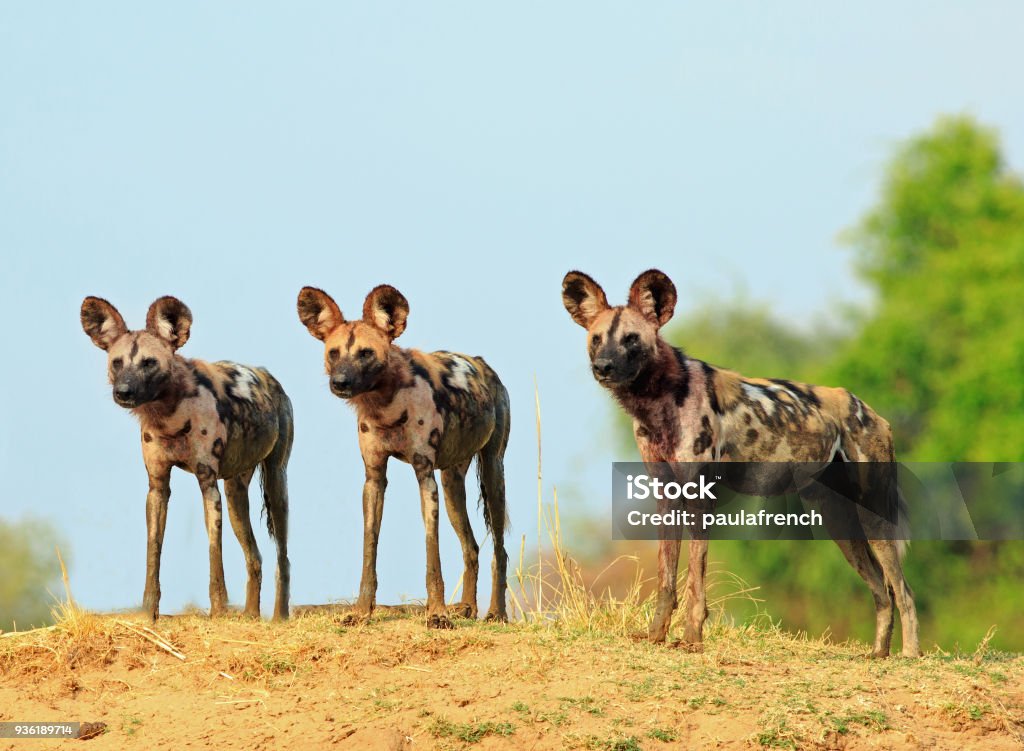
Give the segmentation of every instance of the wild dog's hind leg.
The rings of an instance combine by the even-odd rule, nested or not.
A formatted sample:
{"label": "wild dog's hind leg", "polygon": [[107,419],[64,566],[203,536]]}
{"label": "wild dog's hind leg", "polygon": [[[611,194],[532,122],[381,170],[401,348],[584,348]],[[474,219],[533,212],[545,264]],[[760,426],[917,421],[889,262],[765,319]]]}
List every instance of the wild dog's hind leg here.
{"label": "wild dog's hind leg", "polygon": [[900,616],[902,632],[902,655],[906,657],[917,657],[921,655],[916,608],[912,592],[904,576],[901,558],[901,549],[902,541],[890,540],[872,540],[868,542],[881,567],[886,582],[892,590]]}
{"label": "wild dog's hind leg", "polygon": [[248,493],[248,487],[255,470],[250,470],[242,474],[225,480],[225,489],[229,518],[233,529],[242,549],[246,564],[247,576],[247,583],[244,615],[248,617],[260,618],[260,600],[262,576],[262,561],[250,519],[250,507]]}
{"label": "wild dog's hind leg", "polygon": [[226,613],[228,598],[224,578],[222,547],[222,504],[215,471],[207,465],[200,463],[196,469],[196,475],[202,492],[204,507],[204,513],[209,542],[210,581],[209,588],[211,618]]}
{"label": "wild dog's hind leg", "polygon": [[267,515],[268,532],[275,541],[277,550],[276,589],[273,620],[286,620],[289,614],[290,582],[290,562],[288,556],[288,520],[289,504],[286,469],[291,449],[293,435],[290,402],[280,419],[278,440],[271,453],[260,465],[265,510]]}
{"label": "wild dog's hind leg", "polygon": [[[693,538],[689,542],[688,569],[685,587],[686,617],[682,647],[691,651],[698,652],[702,650],[703,626],[708,614],[706,602],[706,572],[708,544],[708,539]],[[676,556],[680,543],[676,542]]]}
{"label": "wild dog's hind leg", "polygon": [[499,421],[491,440],[479,453],[477,457],[485,520],[492,536],[494,555],[492,562],[492,596],[485,620],[507,622],[508,618],[506,609],[507,567],[508,558],[504,541],[507,519],[503,456],[508,435],[507,417],[504,424]]}
{"label": "wild dog's hind leg", "polygon": [[478,561],[479,547],[475,539],[470,523],[466,502],[465,476],[469,466],[469,462],[446,469],[441,472],[442,487],[448,516],[461,544],[464,562],[464,567],[461,602],[451,610],[462,617],[475,619],[477,615],[477,603]]}
{"label": "wild dog's hind leg", "polygon": [[876,612],[876,630],[874,646],[871,656],[877,658],[887,657],[890,652],[891,637],[894,623],[893,599],[878,562],[873,555],[867,542],[863,540],[835,540],[836,543],[850,564],[867,584],[872,594]]}
{"label": "wild dog's hind leg", "polygon": [[152,622],[158,618],[160,594],[159,576],[162,547],[165,530],[170,491],[169,479],[171,466],[150,467],[147,462],[147,469],[149,473],[149,490],[147,496],[146,514],[147,522],[147,565],[145,586],[143,600],[143,610]]}

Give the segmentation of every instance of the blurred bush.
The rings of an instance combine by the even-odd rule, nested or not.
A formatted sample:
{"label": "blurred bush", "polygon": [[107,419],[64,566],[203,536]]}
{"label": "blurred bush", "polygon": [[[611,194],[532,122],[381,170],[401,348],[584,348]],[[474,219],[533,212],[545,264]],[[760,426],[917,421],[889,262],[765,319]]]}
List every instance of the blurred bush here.
{"label": "blurred bush", "polygon": [[52,623],[51,610],[61,592],[60,569],[55,548],[59,545],[66,562],[69,555],[53,526],[44,521],[31,518],[14,521],[0,519],[0,630],[25,629]]}

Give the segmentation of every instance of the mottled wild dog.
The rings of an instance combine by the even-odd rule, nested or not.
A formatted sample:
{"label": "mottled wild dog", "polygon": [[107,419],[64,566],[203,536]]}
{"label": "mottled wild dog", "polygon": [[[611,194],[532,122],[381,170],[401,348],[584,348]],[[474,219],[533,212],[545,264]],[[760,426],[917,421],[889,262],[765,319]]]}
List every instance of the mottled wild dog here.
{"label": "mottled wild dog", "polygon": [[477,612],[478,545],[472,532],[466,506],[465,477],[472,459],[476,456],[485,522],[493,538],[492,595],[486,619],[507,621],[505,598],[507,557],[503,541],[507,524],[503,461],[511,425],[508,394],[498,377],[483,359],[442,351],[430,353],[397,347],[393,342],[405,331],[409,307],[406,297],[388,284],[373,288],[364,301],[361,320],[346,321],[334,300],[320,289],[305,286],[298,295],[298,317],[314,337],[324,342],[326,370],[331,391],[356,409],[359,445],[366,472],[363,490],[364,546],[360,591],[351,621],[367,620],[374,609],[377,584],[376,562],[388,460],[392,456],[413,466],[419,486],[422,515],[426,530],[427,570],[427,627],[452,628],[446,611],[438,542],[439,497],[434,470],[440,469],[447,514],[460,540],[464,559],[463,596],[455,612],[475,619]]}
{"label": "mottled wild dog", "polygon": [[142,609],[155,621],[160,599],[159,568],[170,492],[169,477],[173,466],[195,474],[202,493],[209,543],[211,616],[225,613],[228,599],[223,574],[221,497],[216,480],[224,478],[230,520],[244,552],[248,576],[245,615],[255,617],[260,615],[261,559],[250,521],[248,486],[258,465],[268,528],[277,545],[277,586],[273,617],[287,619],[290,571],[286,545],[288,507],[286,469],[293,438],[292,404],[279,383],[265,369],[248,367],[230,362],[208,362],[184,358],[176,352],[189,338],[192,319],[190,309],[174,297],[165,296],[150,305],[144,330],[129,331],[121,315],[107,300],[87,296],[81,307],[81,325],[96,346],[108,352],[108,373],[115,403],[132,411],[141,424],[142,453],[149,480],[146,513],[148,533],[147,570]]}
{"label": "mottled wild dog", "polygon": [[[575,322],[585,328],[592,371],[597,381],[610,391],[632,419],[637,446],[644,462],[758,461],[767,462],[894,462],[893,440],[888,423],[857,397],[844,389],[813,386],[789,381],[748,378],[690,357],[661,338],[658,330],[672,318],[677,298],[675,286],[664,273],[650,269],[633,281],[626,306],[611,307],[601,287],[587,275],[573,270],[563,278],[562,301]],[[919,656],[918,627],[913,596],[902,571],[903,542],[889,539],[835,540],[851,565],[870,587],[877,612],[873,656],[888,656],[894,619],[893,598],[900,609],[904,656]],[[706,610],[705,575],[708,540],[695,538],[690,540],[683,645],[699,650]],[[648,636],[654,642],[665,641],[677,602],[676,583],[680,541],[663,536],[659,543],[659,592]]]}

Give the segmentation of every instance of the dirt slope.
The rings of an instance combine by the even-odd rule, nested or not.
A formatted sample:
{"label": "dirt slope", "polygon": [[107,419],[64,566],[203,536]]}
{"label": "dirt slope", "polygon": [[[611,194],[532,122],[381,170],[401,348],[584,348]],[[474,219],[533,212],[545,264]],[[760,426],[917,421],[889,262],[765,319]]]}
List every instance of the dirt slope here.
{"label": "dirt slope", "polygon": [[222,749],[601,749],[612,751],[673,748],[1020,749],[1024,735],[1024,657],[988,653],[962,657],[934,654],[920,660],[866,661],[864,644],[831,645],[766,630],[714,627],[703,655],[613,637],[527,626],[492,626],[461,621],[453,632],[426,631],[418,616],[392,612],[363,627],[344,628],[338,613],[310,612],[284,624],[185,616],[161,619],[154,631],[187,658],[183,662],[145,638],[138,616],[87,616],[50,630],[0,638],[0,719],[105,722],[106,732],[88,741],[0,740],[0,749],[90,748],[103,749],[217,748]]}

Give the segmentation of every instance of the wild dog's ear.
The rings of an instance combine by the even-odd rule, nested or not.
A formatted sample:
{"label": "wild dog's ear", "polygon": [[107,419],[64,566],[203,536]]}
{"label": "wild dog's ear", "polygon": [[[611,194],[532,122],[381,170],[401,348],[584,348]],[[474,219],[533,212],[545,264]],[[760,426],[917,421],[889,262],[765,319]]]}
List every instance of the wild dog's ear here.
{"label": "wild dog's ear", "polygon": [[601,286],[586,274],[576,271],[571,271],[565,275],[562,285],[562,294],[563,304],[572,317],[574,321],[584,328],[588,328],[597,315],[610,307],[605,294]]}
{"label": "wild dog's ear", "polygon": [[633,283],[629,292],[629,306],[640,312],[646,318],[660,328],[672,318],[677,300],[677,293],[674,285],[667,275],[657,269],[651,269],[641,274]]}
{"label": "wild dog's ear", "polygon": [[401,292],[389,285],[380,285],[372,290],[365,299],[363,309],[363,320],[372,324],[386,333],[392,340],[397,338],[405,331],[409,308],[408,301]]}
{"label": "wild dog's ear", "polygon": [[331,332],[345,321],[344,317],[339,307],[330,295],[318,288],[306,286],[299,292],[297,303],[297,308],[299,319],[307,328],[312,336],[324,342]]}
{"label": "wild dog's ear", "polygon": [[146,327],[148,331],[162,338],[171,344],[175,350],[181,347],[188,341],[192,320],[192,315],[189,309],[183,302],[172,296],[165,296],[156,300],[149,308],[146,319]]}
{"label": "wild dog's ear", "polygon": [[104,350],[108,350],[115,340],[127,332],[127,328],[122,317],[115,307],[107,301],[101,298],[90,296],[84,299],[81,307],[80,318],[83,329],[96,346]]}

